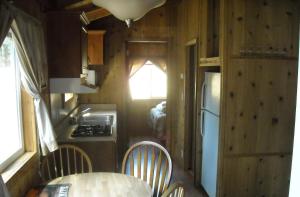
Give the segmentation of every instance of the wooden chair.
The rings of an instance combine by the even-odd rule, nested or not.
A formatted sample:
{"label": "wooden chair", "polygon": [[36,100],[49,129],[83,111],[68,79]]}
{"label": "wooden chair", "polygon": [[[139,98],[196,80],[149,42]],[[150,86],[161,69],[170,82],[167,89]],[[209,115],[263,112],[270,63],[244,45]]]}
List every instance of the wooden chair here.
{"label": "wooden chair", "polygon": [[163,192],[168,186],[171,178],[172,168],[172,162],[170,156],[168,152],[165,148],[158,144],[154,142],[148,141],[143,141],[135,144],[130,147],[127,151],[124,157],[122,165],[122,173],[134,176],[147,182],[152,188],[153,196],[160,196]]}
{"label": "wooden chair", "polygon": [[184,188],[182,184],[178,183],[173,183],[163,194],[161,197],[184,197]]}
{"label": "wooden chair", "polygon": [[80,148],[73,145],[66,145],[68,144],[59,146],[59,149],[55,151],[48,154],[43,160],[41,168],[42,172],[42,177],[44,181],[48,181],[55,178],[65,176],[72,174],[83,173],[88,172],[92,172],[92,167],[90,159],[88,155],[81,149]]}

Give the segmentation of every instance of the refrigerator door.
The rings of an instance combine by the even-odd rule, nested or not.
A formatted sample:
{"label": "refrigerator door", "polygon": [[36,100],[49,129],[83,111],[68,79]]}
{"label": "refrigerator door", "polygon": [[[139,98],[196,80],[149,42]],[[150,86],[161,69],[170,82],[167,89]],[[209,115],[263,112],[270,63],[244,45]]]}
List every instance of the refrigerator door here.
{"label": "refrigerator door", "polygon": [[202,86],[202,99],[201,108],[209,111],[217,115],[219,115],[220,103],[221,77],[221,73],[205,72],[205,80],[203,85]]}
{"label": "refrigerator door", "polygon": [[201,183],[203,187],[209,196],[210,197],[215,197],[216,195],[217,173],[218,155],[219,121],[219,117],[205,110],[202,110],[202,121],[203,119],[202,126],[203,142],[202,149],[203,153],[202,154],[202,168]]}

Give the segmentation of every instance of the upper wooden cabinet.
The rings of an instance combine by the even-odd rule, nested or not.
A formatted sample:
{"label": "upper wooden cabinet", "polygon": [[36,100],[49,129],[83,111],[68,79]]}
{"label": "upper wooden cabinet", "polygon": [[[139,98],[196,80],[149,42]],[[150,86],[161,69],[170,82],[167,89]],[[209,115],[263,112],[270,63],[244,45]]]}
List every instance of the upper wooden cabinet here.
{"label": "upper wooden cabinet", "polygon": [[84,25],[80,19],[80,12],[70,12],[56,11],[47,13],[47,37],[48,57],[49,73],[49,77],[54,78],[79,78],[82,72],[82,68],[87,66],[87,53],[86,55],[87,47],[87,39],[86,32],[83,26]]}
{"label": "upper wooden cabinet", "polygon": [[91,30],[87,32],[88,48],[88,64],[91,65],[102,65],[104,64],[103,55],[103,40],[105,32],[106,31],[96,30]]}

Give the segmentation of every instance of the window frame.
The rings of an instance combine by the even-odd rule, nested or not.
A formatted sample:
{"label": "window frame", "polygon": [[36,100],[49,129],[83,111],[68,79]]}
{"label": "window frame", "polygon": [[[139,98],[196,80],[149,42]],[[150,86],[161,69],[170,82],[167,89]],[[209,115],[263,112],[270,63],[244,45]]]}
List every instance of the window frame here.
{"label": "window frame", "polygon": [[20,63],[16,50],[16,47],[14,42],[13,41],[13,46],[14,52],[13,50],[14,61],[15,73],[16,87],[17,107],[18,120],[19,134],[21,144],[21,148],[14,152],[11,156],[1,163],[0,164],[0,173],[1,173],[9,166],[13,163],[25,153],[25,144],[23,122],[23,114],[21,89],[21,74],[19,65]]}

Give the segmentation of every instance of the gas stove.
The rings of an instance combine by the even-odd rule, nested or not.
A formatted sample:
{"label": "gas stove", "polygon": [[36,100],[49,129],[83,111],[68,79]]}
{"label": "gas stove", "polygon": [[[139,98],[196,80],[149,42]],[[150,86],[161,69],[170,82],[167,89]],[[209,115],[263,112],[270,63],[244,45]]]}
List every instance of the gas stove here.
{"label": "gas stove", "polygon": [[111,125],[80,125],[72,132],[71,137],[94,137],[111,136],[112,134],[112,130]]}

